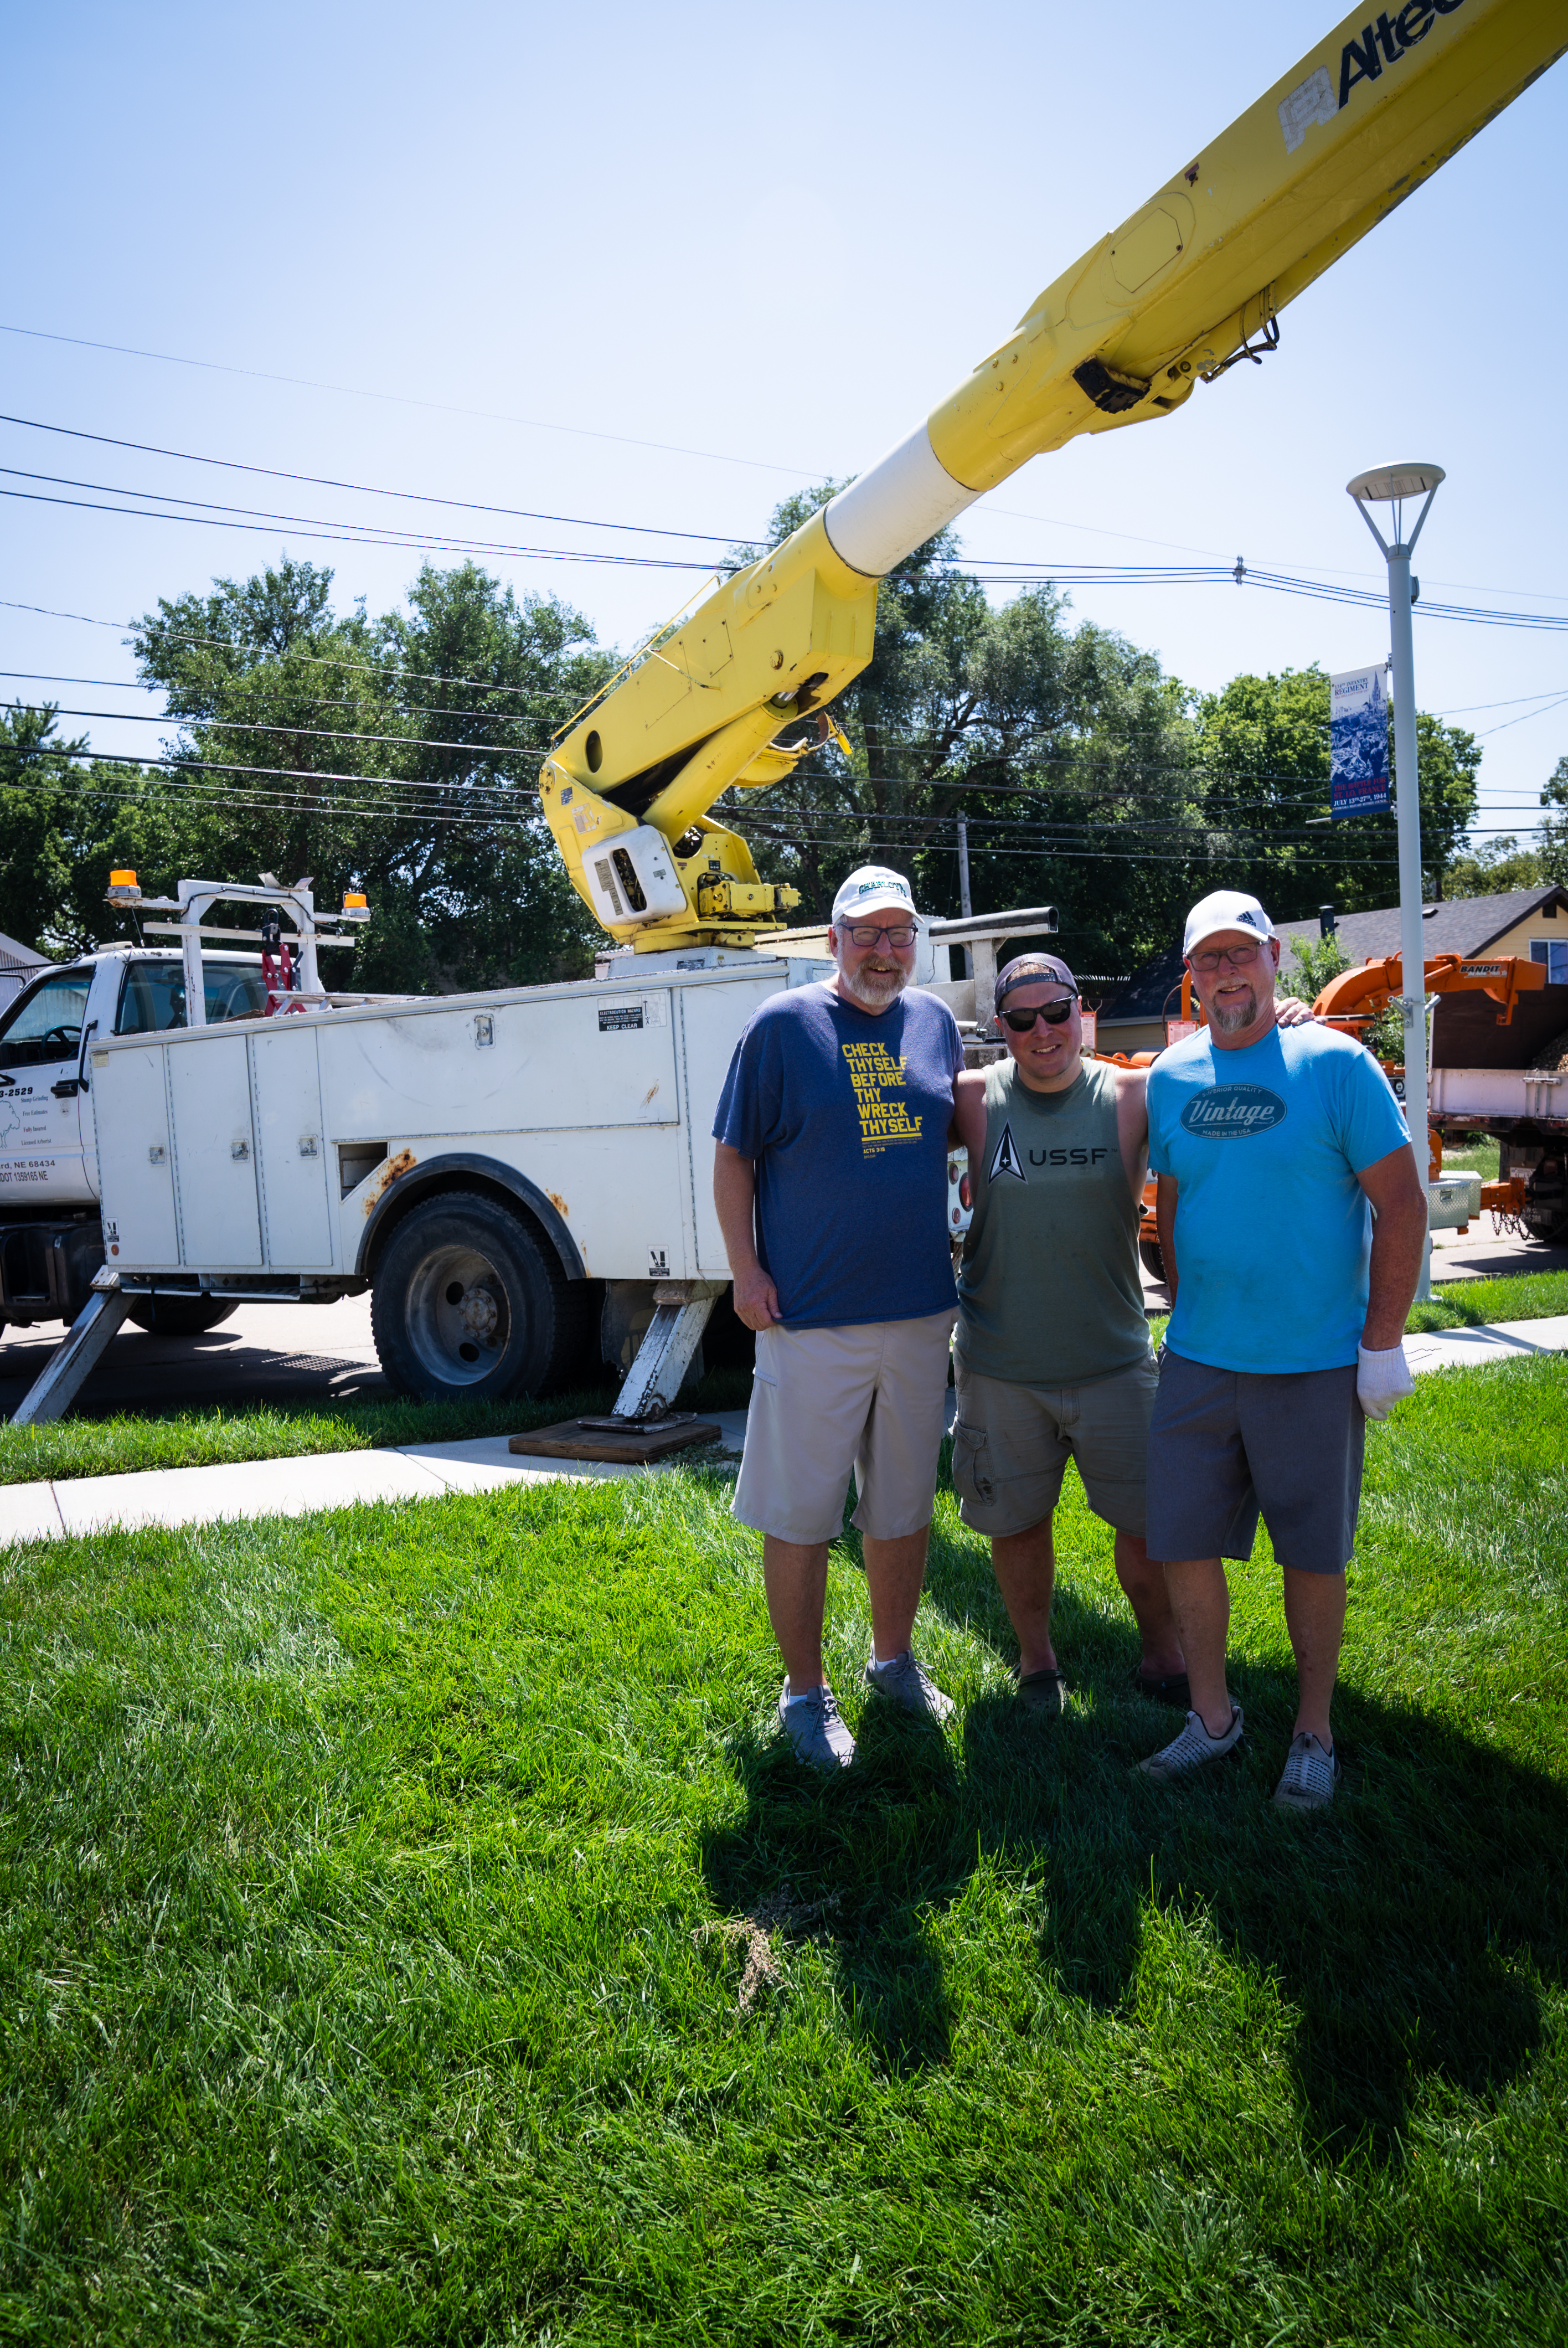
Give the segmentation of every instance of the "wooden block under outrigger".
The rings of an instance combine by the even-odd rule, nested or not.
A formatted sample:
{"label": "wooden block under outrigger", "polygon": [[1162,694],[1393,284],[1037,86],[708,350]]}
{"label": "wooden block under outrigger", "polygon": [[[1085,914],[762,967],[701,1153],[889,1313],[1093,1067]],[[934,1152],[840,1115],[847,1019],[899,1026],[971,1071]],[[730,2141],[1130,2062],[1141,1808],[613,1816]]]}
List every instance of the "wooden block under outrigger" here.
{"label": "wooden block under outrigger", "polygon": [[507,1445],[510,1453],[623,1464],[648,1464],[687,1447],[721,1441],[723,1431],[716,1423],[697,1418],[692,1413],[680,1413],[645,1423],[609,1416],[576,1418],[511,1437]]}

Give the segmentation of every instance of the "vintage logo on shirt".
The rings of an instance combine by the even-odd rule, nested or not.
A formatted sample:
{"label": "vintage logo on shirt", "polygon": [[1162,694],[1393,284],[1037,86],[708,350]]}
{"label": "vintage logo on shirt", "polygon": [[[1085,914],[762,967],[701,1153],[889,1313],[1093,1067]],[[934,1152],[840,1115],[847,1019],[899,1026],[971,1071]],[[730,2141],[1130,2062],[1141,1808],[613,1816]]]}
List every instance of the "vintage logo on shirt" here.
{"label": "vintage logo on shirt", "polygon": [[907,1058],[892,1055],[882,1042],[845,1044],[841,1048],[848,1066],[855,1092],[865,1157],[876,1156],[891,1144],[920,1139],[922,1117],[910,1115],[905,1097]]}
{"label": "vintage logo on shirt", "polygon": [[1193,1096],[1182,1109],[1180,1122],[1184,1129],[1201,1138],[1221,1139],[1244,1138],[1268,1130],[1284,1120],[1287,1114],[1286,1103],[1274,1091],[1255,1084],[1216,1085]]}

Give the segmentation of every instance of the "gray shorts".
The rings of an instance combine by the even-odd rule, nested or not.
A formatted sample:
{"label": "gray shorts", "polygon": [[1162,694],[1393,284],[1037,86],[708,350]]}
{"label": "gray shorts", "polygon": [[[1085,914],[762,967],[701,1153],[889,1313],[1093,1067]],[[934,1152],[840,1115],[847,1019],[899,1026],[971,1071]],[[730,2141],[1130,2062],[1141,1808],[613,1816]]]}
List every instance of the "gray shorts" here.
{"label": "gray shorts", "polygon": [[1163,1348],[1158,1391],[1150,1434],[1148,1549],[1159,1561],[1250,1557],[1261,1512],[1281,1565],[1326,1576],[1343,1573],[1352,1554],[1362,1478],[1366,1423],[1356,1392],[1356,1366],[1292,1374],[1254,1375],[1202,1365]]}
{"label": "gray shorts", "polygon": [[1148,1435],[1159,1375],[1151,1356],[1110,1377],[1070,1388],[1039,1386],[996,1379],[973,1371],[956,1354],[957,1412],[952,1475],[963,1522],[982,1533],[999,1538],[1020,1532],[1049,1519],[1057,1505],[1067,1461],[1073,1458],[1093,1512],[1120,1530],[1140,1536],[1144,1530]]}
{"label": "gray shorts", "polygon": [[811,1546],[838,1538],[852,1470],[859,1494],[853,1523],[872,1539],[895,1540],[917,1532],[931,1521],[944,1422],[954,1308],[907,1321],[798,1330],[774,1326],[757,1334],[753,1388],[733,1512],[742,1523],[793,1544]]}

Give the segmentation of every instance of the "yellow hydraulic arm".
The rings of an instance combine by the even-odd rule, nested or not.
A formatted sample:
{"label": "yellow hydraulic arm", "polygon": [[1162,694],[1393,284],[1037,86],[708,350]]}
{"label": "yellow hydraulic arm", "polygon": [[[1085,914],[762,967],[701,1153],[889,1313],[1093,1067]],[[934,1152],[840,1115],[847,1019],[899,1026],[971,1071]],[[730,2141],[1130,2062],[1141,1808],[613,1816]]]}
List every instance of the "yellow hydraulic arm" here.
{"label": "yellow hydraulic arm", "polygon": [[764,560],[718,587],[674,633],[644,652],[559,739],[541,772],[543,807],[575,886],[612,937],[643,950],[708,943],[749,944],[776,927],[796,893],[760,883],[745,842],[707,815],[724,789],[777,781],[815,741],[796,721],[831,703],[872,657],[877,581],[970,503],[1034,456],[1080,435],[1170,415],[1204,382],[1278,341],[1277,314],[1568,48],[1568,0],[1412,0],[1390,15],[1365,2],[1216,140],[1195,152],[1146,205],[1040,294],[1018,327],[909,437]]}

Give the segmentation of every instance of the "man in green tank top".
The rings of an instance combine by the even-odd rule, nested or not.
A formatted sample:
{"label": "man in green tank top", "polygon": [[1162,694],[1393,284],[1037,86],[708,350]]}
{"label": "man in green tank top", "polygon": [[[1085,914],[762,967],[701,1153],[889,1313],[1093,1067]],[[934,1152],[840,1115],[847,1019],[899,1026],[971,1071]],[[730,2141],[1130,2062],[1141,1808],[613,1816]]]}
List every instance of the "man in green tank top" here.
{"label": "man in green tank top", "polygon": [[[1024,954],[1009,963],[997,978],[994,1002],[1009,1057],[958,1077],[954,1124],[968,1152],[973,1210],[958,1280],[953,1479],[964,1522],[991,1537],[993,1570],[1020,1643],[1020,1700],[1030,1710],[1059,1713],[1065,1684],[1050,1633],[1055,1565],[1052,1518],[1068,1457],[1076,1463],[1091,1508],[1114,1529],[1114,1568],[1138,1622],[1143,1653],[1133,1683],[1147,1696],[1184,1709],[1190,1700],[1186,1669],[1161,1564],[1149,1562],[1144,1536],[1149,1424],[1158,1382],[1142,1297],[1136,1243],[1148,1149],[1147,1069],[1083,1059],[1080,993],[1069,965],[1050,954]],[[1304,1004],[1280,1007],[1288,1025],[1311,1018]]]}

